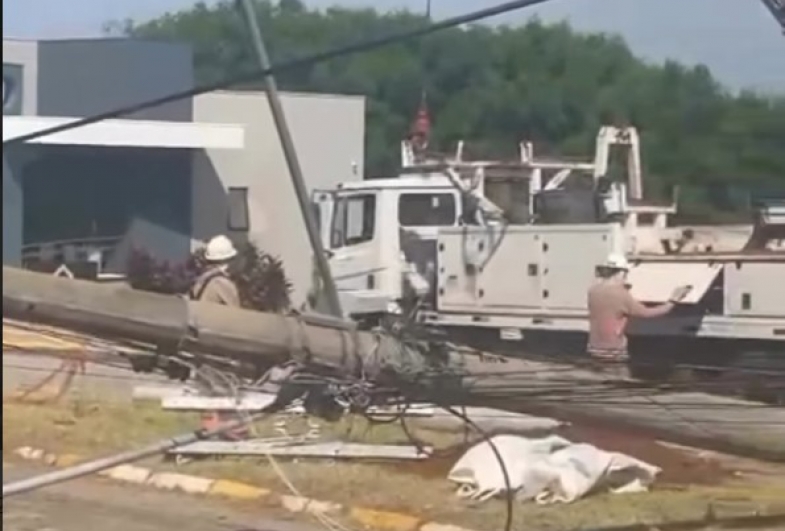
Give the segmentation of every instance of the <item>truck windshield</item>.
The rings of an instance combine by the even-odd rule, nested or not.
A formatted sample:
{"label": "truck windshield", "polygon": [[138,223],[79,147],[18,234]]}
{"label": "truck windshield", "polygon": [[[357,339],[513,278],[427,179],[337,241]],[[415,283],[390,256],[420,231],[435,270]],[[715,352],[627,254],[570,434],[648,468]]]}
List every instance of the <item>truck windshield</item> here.
{"label": "truck windshield", "polygon": [[410,194],[401,194],[398,207],[398,215],[399,223],[402,227],[443,226],[453,226],[456,221],[456,204],[455,195],[448,193],[426,193]]}

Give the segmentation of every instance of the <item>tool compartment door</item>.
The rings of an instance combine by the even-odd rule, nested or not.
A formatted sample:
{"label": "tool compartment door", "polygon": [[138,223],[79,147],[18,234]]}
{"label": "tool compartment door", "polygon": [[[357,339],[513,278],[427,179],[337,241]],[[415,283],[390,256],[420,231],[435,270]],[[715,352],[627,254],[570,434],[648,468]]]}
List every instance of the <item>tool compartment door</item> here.
{"label": "tool compartment door", "polygon": [[693,288],[680,303],[687,304],[696,304],[701,301],[709,290],[723,268],[721,264],[704,262],[694,263],[656,262],[643,262],[632,267],[628,276],[628,282],[633,296],[642,302],[655,303],[662,303],[667,302],[676,288],[680,286],[689,285]]}
{"label": "tool compartment door", "polygon": [[727,264],[724,275],[724,293],[726,314],[730,316],[761,317],[785,318],[785,256],[782,262]]}

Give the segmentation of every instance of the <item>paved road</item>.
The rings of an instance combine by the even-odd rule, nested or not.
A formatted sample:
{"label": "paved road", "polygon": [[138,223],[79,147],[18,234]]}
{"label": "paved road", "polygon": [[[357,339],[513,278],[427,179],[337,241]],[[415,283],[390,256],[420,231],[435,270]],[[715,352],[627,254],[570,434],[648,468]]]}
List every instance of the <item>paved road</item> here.
{"label": "paved road", "polygon": [[[86,369],[86,375],[75,378],[70,390],[73,393],[78,393],[85,398],[99,398],[104,401],[121,402],[130,402],[134,386],[153,383],[166,383],[170,382],[164,377],[156,374],[136,374],[129,370],[90,363]],[[60,365],[60,361],[56,358],[29,353],[20,353],[4,349],[3,356],[3,373],[2,377],[4,394],[10,393],[19,388],[32,386],[42,380]],[[62,381],[63,375],[58,376],[58,382]]]}
{"label": "paved road", "polygon": [[[65,330],[16,322],[3,319],[3,386],[4,396],[21,387],[28,387],[39,382],[60,366],[62,358],[73,358],[75,354],[86,351],[98,355],[106,355],[123,346],[73,333]],[[76,377],[70,389],[86,398],[98,398],[113,401],[130,401],[133,387],[142,383],[159,382],[167,382],[163,375],[135,374],[129,370],[88,362],[85,375]],[[127,366],[125,362],[118,356],[113,360]],[[62,382],[64,374],[60,374],[56,382]]]}
{"label": "paved road", "polygon": [[[117,485],[97,478],[88,478],[62,484],[3,500],[2,531],[83,531],[87,530],[138,531],[171,531],[177,529],[194,531],[314,531],[315,527],[276,519],[270,516],[270,509],[231,506],[215,500],[197,499],[191,496]],[[4,464],[3,479],[7,482],[38,473],[41,469],[25,466]]]}

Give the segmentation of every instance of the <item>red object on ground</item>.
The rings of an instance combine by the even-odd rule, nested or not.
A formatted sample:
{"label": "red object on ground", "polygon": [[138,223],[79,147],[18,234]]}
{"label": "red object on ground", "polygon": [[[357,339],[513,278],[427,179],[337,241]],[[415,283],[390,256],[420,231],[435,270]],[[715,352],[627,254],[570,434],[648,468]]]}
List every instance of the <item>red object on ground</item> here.
{"label": "red object on ground", "polygon": [[[204,430],[211,431],[217,429],[220,425],[233,420],[237,418],[235,414],[231,413],[217,411],[213,411],[202,414],[201,427]],[[246,425],[223,433],[220,437],[225,440],[242,440],[248,438],[249,434],[249,429]]]}

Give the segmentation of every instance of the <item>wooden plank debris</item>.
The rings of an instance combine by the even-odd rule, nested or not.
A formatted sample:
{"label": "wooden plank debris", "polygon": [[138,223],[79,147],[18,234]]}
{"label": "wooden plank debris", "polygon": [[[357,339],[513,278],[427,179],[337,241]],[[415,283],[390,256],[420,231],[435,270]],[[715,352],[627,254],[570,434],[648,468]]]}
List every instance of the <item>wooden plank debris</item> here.
{"label": "wooden plank debris", "polygon": [[423,460],[429,458],[433,451],[433,447],[424,447],[421,452],[415,446],[350,443],[337,441],[333,442],[294,444],[283,443],[279,441],[253,440],[244,441],[202,441],[178,448],[169,452],[179,456],[216,455],[238,455],[249,456],[266,455],[309,458],[366,459],[416,460]]}

